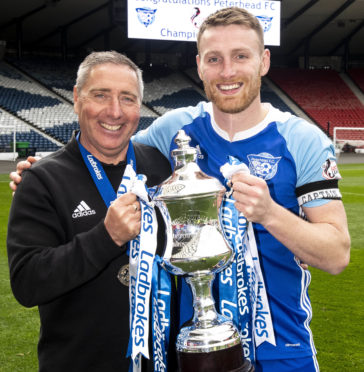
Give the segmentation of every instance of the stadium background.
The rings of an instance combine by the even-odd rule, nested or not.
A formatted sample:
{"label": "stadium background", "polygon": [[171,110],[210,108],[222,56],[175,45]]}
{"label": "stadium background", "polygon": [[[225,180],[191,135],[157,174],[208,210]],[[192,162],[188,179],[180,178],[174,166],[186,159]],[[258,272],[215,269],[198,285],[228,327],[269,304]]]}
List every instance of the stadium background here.
{"label": "stadium background", "polygon": [[[196,49],[194,43],[127,39],[126,0],[13,0],[0,3],[0,158],[12,155],[14,125],[16,129],[17,154],[22,157],[35,152],[44,153],[55,150],[66,143],[77,124],[72,104],[72,89],[79,62],[92,50],[116,50],[129,56],[143,69],[146,87],[139,129],[147,127],[154,119],[172,108],[194,104],[205,98],[195,67]],[[263,79],[262,98],[283,110],[288,110],[306,118],[319,126],[332,137],[335,126],[364,128],[364,0],[283,0],[281,4],[281,46],[268,48],[272,51],[272,67],[268,76]],[[345,152],[339,154],[339,168],[344,177],[341,186],[352,238],[352,256],[350,266],[337,278],[311,268],[313,279],[310,291],[314,310],[313,329],[322,371],[364,371],[364,248],[362,211],[364,207],[364,154],[361,154],[364,143],[364,130],[341,132],[344,141],[339,145]],[[11,293],[9,283],[5,242],[7,218],[11,200],[7,173],[14,168],[14,161],[0,161],[0,371],[36,371],[36,345],[39,328],[37,308],[26,309],[17,304]]]}
{"label": "stadium background", "polygon": [[[127,38],[127,1],[113,0],[84,0],[80,1],[64,0],[14,0],[9,2],[2,1],[0,8],[0,120],[0,159],[12,150],[14,123],[16,127],[17,152],[22,156],[36,152],[44,153],[55,150],[68,141],[73,130],[78,126],[72,105],[72,90],[78,64],[91,50],[117,50],[129,56],[143,69],[146,87],[139,129],[147,127],[154,119],[172,108],[195,104],[205,98],[195,65],[196,48],[194,42],[159,41]],[[364,128],[364,0],[313,0],[291,1],[281,1],[281,45],[269,47],[272,54],[272,67],[262,86],[262,99],[278,107],[295,113],[318,125],[332,137],[335,126]],[[346,151],[357,151],[364,146],[364,130],[356,131],[339,131],[341,138],[352,140],[339,143]],[[143,5],[153,5],[144,1]]]}

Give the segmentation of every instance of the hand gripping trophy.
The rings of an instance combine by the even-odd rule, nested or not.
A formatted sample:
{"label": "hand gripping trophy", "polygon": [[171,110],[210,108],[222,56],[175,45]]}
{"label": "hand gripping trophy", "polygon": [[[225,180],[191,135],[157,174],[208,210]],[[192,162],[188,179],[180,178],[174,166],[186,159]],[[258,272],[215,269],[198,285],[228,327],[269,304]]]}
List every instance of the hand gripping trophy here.
{"label": "hand gripping trophy", "polygon": [[213,280],[216,273],[226,268],[233,259],[233,251],[227,244],[220,229],[217,200],[224,187],[217,179],[208,176],[201,171],[196,162],[197,156],[197,150],[189,146],[190,137],[181,129],[175,140],[178,148],[172,151],[175,164],[175,169],[173,175],[159,186],[155,199],[162,202],[169,216],[172,239],[167,239],[167,245],[163,259],[164,268],[171,273],[184,276],[192,291],[193,297],[194,316],[191,323],[180,330],[176,344],[179,368],[180,372],[194,371],[205,372],[224,371],[228,372],[255,371],[249,361],[243,359],[243,351],[239,334],[232,321],[216,312],[211,290]]}

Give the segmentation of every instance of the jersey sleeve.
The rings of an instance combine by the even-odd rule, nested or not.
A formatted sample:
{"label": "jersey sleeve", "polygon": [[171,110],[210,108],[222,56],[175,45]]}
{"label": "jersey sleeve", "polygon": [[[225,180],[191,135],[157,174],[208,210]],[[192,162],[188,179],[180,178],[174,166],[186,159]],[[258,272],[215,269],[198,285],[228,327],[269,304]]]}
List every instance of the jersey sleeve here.
{"label": "jersey sleeve", "polygon": [[338,182],[341,177],[337,166],[334,146],[329,138],[317,127],[301,119],[297,118],[286,133],[288,148],[295,161],[297,174],[296,195],[300,206],[311,207],[322,205],[331,200],[341,199]]}
{"label": "jersey sleeve", "polygon": [[15,297],[23,305],[29,307],[43,304],[53,300],[85,283],[98,275],[114,258],[120,256],[124,250],[114,243],[107,232],[102,220],[88,231],[74,235],[73,239],[67,241],[65,221],[61,221],[54,207],[54,196],[50,194],[42,179],[29,169],[24,175],[23,179],[14,196],[10,211],[8,229],[7,244],[11,286]]}
{"label": "jersey sleeve", "polygon": [[133,141],[145,144],[156,148],[166,157],[170,159],[171,144],[178,131],[187,125],[193,122],[194,118],[200,114],[203,110],[204,103],[202,102],[194,107],[187,107],[173,110],[156,119],[149,127],[136,133],[132,138]]}
{"label": "jersey sleeve", "polygon": [[169,158],[170,148],[170,143],[173,136],[173,113],[168,113],[157,119],[147,128],[138,132],[134,135],[132,139],[133,141],[157,148],[166,158]]}

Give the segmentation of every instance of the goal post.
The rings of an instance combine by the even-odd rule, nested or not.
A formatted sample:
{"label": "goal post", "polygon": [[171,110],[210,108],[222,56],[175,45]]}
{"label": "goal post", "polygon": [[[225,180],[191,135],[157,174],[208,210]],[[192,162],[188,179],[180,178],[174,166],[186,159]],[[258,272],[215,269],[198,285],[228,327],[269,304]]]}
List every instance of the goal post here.
{"label": "goal post", "polygon": [[[11,145],[12,143],[11,149],[13,161],[14,161],[17,159],[18,153],[17,155],[16,142],[16,123],[11,123],[13,124],[4,125],[6,124],[0,124],[0,135],[6,134],[7,135],[12,134],[12,138]],[[0,160],[1,160],[1,156],[0,155]],[[6,160],[4,159],[2,159],[2,160]],[[1,155],[1,151],[0,153]]]}
{"label": "goal post", "polygon": [[334,127],[333,134],[333,141],[335,148],[336,152],[349,152],[364,153],[364,127]]}

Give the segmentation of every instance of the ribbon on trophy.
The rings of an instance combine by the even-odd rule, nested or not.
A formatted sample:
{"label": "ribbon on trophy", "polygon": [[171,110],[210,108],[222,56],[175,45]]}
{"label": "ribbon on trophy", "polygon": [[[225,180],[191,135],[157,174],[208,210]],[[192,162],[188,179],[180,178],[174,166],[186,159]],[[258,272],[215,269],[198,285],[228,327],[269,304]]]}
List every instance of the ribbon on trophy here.
{"label": "ribbon on trophy", "polygon": [[234,173],[241,172],[249,172],[248,166],[229,156],[229,162],[223,165],[220,169],[225,179],[225,183],[228,190],[224,195],[220,208],[220,223],[225,238],[235,253],[234,259],[231,265],[218,274],[218,279],[215,283],[218,287],[218,299],[219,309],[222,314],[232,319],[238,328],[241,338],[245,358],[255,364],[255,348],[265,341],[276,345],[270,310],[263,276],[260,265],[258,251],[252,225],[234,206],[235,201],[232,197],[232,191],[229,186],[229,181]]}
{"label": "ribbon on trophy", "polygon": [[131,356],[132,360],[129,370],[134,372],[141,371],[141,355],[149,359],[150,298],[151,299],[153,331],[152,337],[153,361],[155,371],[167,371],[167,350],[169,338],[170,316],[170,304],[169,300],[171,288],[170,277],[160,266],[161,258],[155,254],[157,246],[157,221],[154,203],[150,201],[149,193],[145,183],[145,176],[137,175],[132,167],[127,165],[117,194],[118,196],[126,192],[131,192],[138,196],[141,207],[141,230],[139,236],[129,242],[129,277],[130,335],[127,356]]}
{"label": "ribbon on trophy", "polygon": [[160,256],[156,255],[154,263],[152,285],[152,304],[153,354],[154,371],[163,372],[167,371],[167,350],[169,342],[170,318],[171,279],[171,277],[167,272],[167,271],[161,268],[162,259]]}

